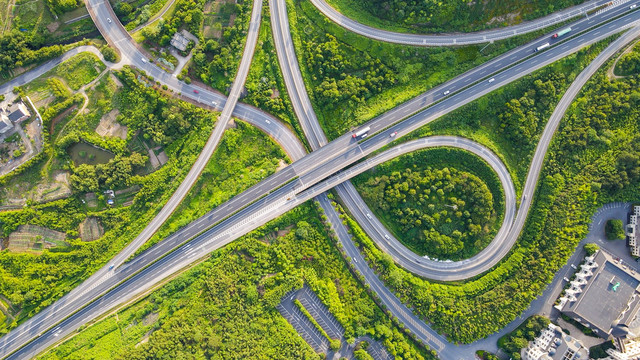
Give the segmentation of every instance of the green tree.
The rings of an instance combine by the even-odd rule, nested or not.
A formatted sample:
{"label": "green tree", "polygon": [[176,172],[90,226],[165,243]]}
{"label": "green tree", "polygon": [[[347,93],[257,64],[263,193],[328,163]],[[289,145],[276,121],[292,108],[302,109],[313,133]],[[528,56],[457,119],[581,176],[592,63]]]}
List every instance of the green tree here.
{"label": "green tree", "polygon": [[626,236],[622,220],[618,219],[610,219],[606,221],[605,229],[605,233],[608,240],[620,240],[625,239]]}

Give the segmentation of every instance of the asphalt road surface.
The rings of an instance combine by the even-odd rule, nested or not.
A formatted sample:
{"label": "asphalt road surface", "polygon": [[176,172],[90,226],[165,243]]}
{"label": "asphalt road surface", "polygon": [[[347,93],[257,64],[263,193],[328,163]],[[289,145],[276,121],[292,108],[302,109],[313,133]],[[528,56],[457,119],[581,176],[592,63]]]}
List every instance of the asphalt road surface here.
{"label": "asphalt road surface", "polygon": [[[429,35],[404,33],[382,30],[362,24],[343,15],[333,8],[324,0],[311,0],[312,4],[321,12],[330,19],[346,29],[366,37],[386,42],[418,46],[455,46],[486,43],[505,39],[539,30],[571,19],[575,17],[584,15],[588,12],[610,2],[610,0],[600,0],[588,1],[582,4],[559,11],[538,19],[507,27],[490,30],[468,33],[464,33]],[[625,1],[622,6],[628,6]],[[617,4],[610,7],[619,6]]]}
{"label": "asphalt road surface", "polygon": [[[287,169],[303,170],[307,173],[270,195],[263,198],[258,196],[261,200],[244,209],[198,237],[188,245],[167,256],[130,279],[144,279],[131,289],[140,290],[197,259],[205,256],[211,251],[269,220],[272,214],[284,212],[296,205],[302,200],[297,193],[347,165],[352,163],[390,142],[388,133],[373,136],[361,144],[352,144],[337,157],[328,160],[314,161],[313,165],[300,165],[295,163]],[[526,74],[584,46],[617,32],[638,18],[633,13],[616,20],[611,24],[598,30],[598,34],[592,33],[569,40],[564,47],[552,47],[538,56],[524,62],[524,70],[517,65],[496,76],[492,84],[480,83],[470,87],[456,96],[451,96],[434,106],[425,110],[394,126],[392,130],[398,129],[398,136],[403,135],[427,123],[435,118]],[[24,348],[19,354],[25,355],[46,344],[48,340],[72,331],[73,326],[62,326],[42,336],[35,342]],[[79,319],[75,314],[67,320],[81,322],[104,311],[106,305],[113,304],[114,299],[108,300],[109,295],[92,304],[103,304],[96,308],[83,308],[83,318]],[[197,227],[203,225],[202,221],[192,224],[182,233],[185,237],[197,231]],[[151,258],[153,260],[166,253],[161,251],[153,254],[149,251],[144,254],[143,259]],[[295,178],[295,174],[290,171],[278,185]],[[32,336],[37,336],[43,327],[29,329]],[[125,299],[138,291],[127,291],[119,294]],[[184,255],[181,262],[176,260],[173,254]],[[270,182],[278,178],[274,176],[285,172],[286,169],[271,177]],[[197,250],[190,250],[185,247],[192,246]],[[350,143],[351,137],[347,135],[341,138],[347,137]],[[257,187],[266,185],[262,182]],[[50,307],[55,311],[55,305]],[[459,97],[467,99],[461,101]],[[311,158],[314,154],[304,158]],[[118,292],[113,290],[110,294]]]}

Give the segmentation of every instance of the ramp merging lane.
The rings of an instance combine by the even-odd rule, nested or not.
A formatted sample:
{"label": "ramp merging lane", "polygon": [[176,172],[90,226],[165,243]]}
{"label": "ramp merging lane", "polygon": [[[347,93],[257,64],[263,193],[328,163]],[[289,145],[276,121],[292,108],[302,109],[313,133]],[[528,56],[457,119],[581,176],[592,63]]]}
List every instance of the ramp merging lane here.
{"label": "ramp merging lane", "polygon": [[328,18],[346,29],[366,37],[387,42],[407,45],[422,46],[456,46],[486,43],[505,39],[539,30],[568,20],[586,14],[590,11],[611,2],[610,0],[598,0],[588,1],[582,4],[562,10],[541,18],[516,25],[490,30],[468,33],[442,34],[434,34],[430,35],[395,32],[378,29],[358,22],[340,13],[328,4],[326,0],[310,0],[313,5]]}
{"label": "ramp merging lane", "polygon": [[[206,215],[150,249],[122,267],[104,283],[96,287],[103,292],[126,278],[137,269],[146,268],[132,276],[93,303],[88,302],[97,297],[91,293],[84,294],[75,303],[89,304],[79,312],[71,314],[70,307],[65,307],[62,312],[58,303],[42,311],[51,315],[50,321],[43,321],[25,329],[25,338],[38,338],[9,357],[13,359],[22,359],[33,355],[55,342],[56,338],[68,334],[82,324],[131,297],[209,253],[326,190],[325,186],[334,186],[348,178],[350,174],[338,172],[344,167],[354,163],[391,142],[387,131],[398,131],[398,136],[405,135],[431,121],[479,97],[581,48],[630,27],[638,18],[635,12],[621,17],[599,29],[597,34],[589,32],[569,40],[562,46],[553,47],[535,57],[495,75],[495,81],[490,84],[485,82],[477,83],[400,122],[406,114],[387,115],[386,120],[373,121],[378,131],[395,123],[391,128],[360,143],[353,142],[348,134],[328,144],[321,149],[305,157],[248,190],[249,195],[242,194]],[[464,279],[477,271],[484,272],[483,267],[491,267],[500,258],[491,257],[480,266],[472,266],[458,271]],[[5,356],[20,346],[13,340],[9,343],[10,334],[0,339],[0,356]],[[193,90],[194,86],[186,87],[175,83],[173,78],[165,73],[155,78],[162,82],[166,79],[179,90]],[[103,1],[96,2],[92,0],[88,6],[95,20],[94,10],[109,11]],[[130,54],[140,54],[126,38],[108,40],[126,49],[127,44],[132,47]],[[212,92],[204,92],[196,101],[214,101],[222,96]],[[134,64],[150,72],[156,67],[141,60]],[[199,233],[192,241],[172,252],[176,245],[184,242]],[[50,331],[44,331],[67,318]],[[201,231],[223,219],[211,229]],[[313,186],[337,172],[325,182]]]}

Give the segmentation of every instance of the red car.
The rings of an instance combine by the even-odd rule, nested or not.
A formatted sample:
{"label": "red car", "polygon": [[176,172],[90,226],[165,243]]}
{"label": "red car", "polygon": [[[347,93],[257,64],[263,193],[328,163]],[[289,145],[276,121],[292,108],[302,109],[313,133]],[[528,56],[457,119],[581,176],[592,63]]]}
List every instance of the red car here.
{"label": "red car", "polygon": [[199,92],[199,91],[194,89],[194,91],[193,89],[194,93],[198,94]]}

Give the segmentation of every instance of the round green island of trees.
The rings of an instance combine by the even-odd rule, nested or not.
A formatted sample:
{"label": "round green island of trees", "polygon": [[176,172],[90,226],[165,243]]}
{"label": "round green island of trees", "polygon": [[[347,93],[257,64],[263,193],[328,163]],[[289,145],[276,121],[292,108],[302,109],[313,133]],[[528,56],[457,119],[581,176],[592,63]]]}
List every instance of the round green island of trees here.
{"label": "round green island of trees", "polygon": [[431,149],[422,151],[415,155],[406,155],[359,176],[356,180],[356,186],[366,202],[375,214],[398,239],[411,250],[422,256],[439,259],[461,260],[472,256],[480,251],[491,242],[500,225],[503,207],[502,193],[499,181],[488,164],[473,155],[463,151],[454,149]]}

